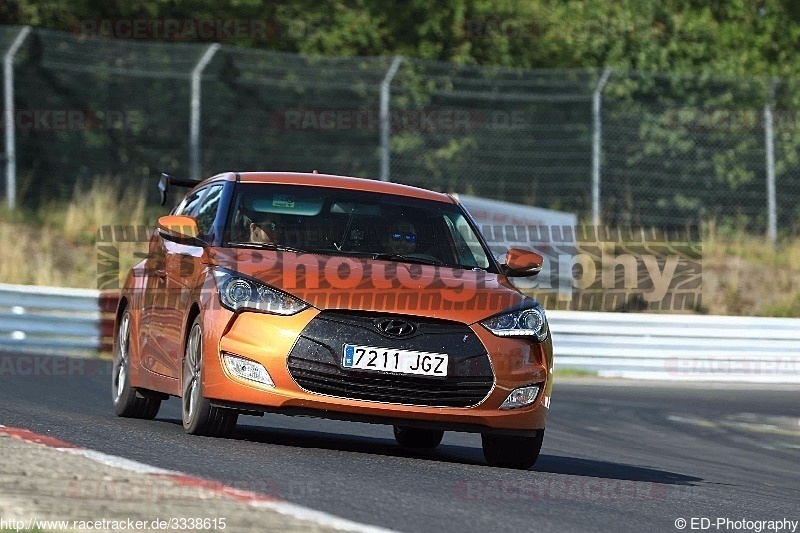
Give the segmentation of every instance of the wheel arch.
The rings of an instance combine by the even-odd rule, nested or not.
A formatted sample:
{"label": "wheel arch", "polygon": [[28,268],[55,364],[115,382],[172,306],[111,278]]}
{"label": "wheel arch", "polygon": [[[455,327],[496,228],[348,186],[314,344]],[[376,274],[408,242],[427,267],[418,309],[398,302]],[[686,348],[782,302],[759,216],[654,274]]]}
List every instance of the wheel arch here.
{"label": "wheel arch", "polygon": [[193,324],[195,320],[201,313],[200,306],[197,302],[193,302],[189,309],[189,311],[186,316],[186,321],[184,325],[182,337],[182,341],[181,345],[183,349],[183,353],[181,360],[185,357],[185,352],[189,337],[190,332]]}
{"label": "wheel arch", "polygon": [[115,323],[117,324],[117,328],[115,328],[115,332],[118,327],[120,321],[124,312],[129,306],[128,297],[127,295],[121,295],[118,303],[115,318]]}

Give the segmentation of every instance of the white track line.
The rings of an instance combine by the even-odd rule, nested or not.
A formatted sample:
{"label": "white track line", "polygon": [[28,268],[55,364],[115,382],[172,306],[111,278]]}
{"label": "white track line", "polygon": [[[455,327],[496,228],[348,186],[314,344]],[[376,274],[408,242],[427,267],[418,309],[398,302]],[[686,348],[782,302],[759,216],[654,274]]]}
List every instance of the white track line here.
{"label": "white track line", "polygon": [[56,448],[57,450],[75,455],[80,455],[99,463],[116,468],[130,471],[141,474],[169,474],[180,475],[180,473],[156,467],[132,460],[103,453],[95,450],[78,448]]}
{"label": "white track line", "polygon": [[[178,483],[182,480],[192,483],[199,481],[208,483],[210,487],[203,487],[225,496],[234,493],[249,495],[251,499],[245,497],[238,500],[252,507],[259,509],[267,509],[301,520],[315,523],[320,526],[346,531],[374,533],[390,533],[392,530],[348,520],[331,514],[288,502],[275,499],[226,486],[220,483],[179,472],[160,468],[133,460],[85,448],[71,448],[49,445],[44,442],[36,442],[35,438],[51,438],[24,430],[27,438],[22,437],[24,441],[46,446],[61,452],[78,455],[110,467],[146,475],[172,476]],[[12,436],[17,429],[0,425],[0,428],[11,430],[7,433]]]}

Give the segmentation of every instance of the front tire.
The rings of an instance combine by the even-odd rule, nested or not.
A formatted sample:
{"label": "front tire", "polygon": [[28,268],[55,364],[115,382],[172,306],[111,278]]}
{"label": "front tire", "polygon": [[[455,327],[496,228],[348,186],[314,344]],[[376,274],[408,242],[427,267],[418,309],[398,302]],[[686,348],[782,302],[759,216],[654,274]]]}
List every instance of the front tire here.
{"label": "front tire", "polygon": [[444,431],[398,426],[394,425],[394,435],[396,440],[399,445],[405,448],[432,449],[438,446],[441,442],[443,437]]}
{"label": "front tire", "polygon": [[202,329],[199,315],[193,322],[186,345],[185,353],[182,366],[182,420],[185,431],[190,434],[217,437],[229,437],[235,429],[239,413],[212,406],[209,400],[203,396],[202,383]]}
{"label": "front tire", "polygon": [[129,310],[125,309],[120,320],[117,332],[117,340],[115,344],[114,359],[112,370],[112,399],[114,410],[117,416],[124,417],[146,419],[154,419],[158,412],[161,404],[161,398],[149,395],[144,395],[131,385],[130,378],[130,333],[131,319]]}
{"label": "front tire", "polygon": [[490,434],[482,434],[482,444],[484,456],[490,466],[519,469],[530,469],[538,459],[543,441],[544,429],[540,429],[535,437],[524,437]]}

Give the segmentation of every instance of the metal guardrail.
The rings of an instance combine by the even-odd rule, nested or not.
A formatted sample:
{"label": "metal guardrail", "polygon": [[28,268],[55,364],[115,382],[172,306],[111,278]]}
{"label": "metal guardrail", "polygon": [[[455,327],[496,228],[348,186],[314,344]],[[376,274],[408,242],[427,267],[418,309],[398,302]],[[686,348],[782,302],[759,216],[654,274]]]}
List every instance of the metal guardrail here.
{"label": "metal guardrail", "polygon": [[99,307],[103,301],[100,291],[94,290],[0,284],[0,349],[11,351],[77,355],[92,354],[108,346],[103,343],[103,334],[108,328],[108,319]]}
{"label": "metal guardrail", "polygon": [[800,319],[784,318],[742,317],[552,311],[547,313],[552,330],[556,366],[596,371],[600,376],[686,381],[731,381],[769,383],[800,383]]}
{"label": "metal guardrail", "polygon": [[[553,336],[556,366],[594,371],[602,376],[683,381],[732,381],[770,383],[800,383],[800,319],[776,318],[549,311],[548,316]],[[0,284],[0,350],[43,353],[74,354],[96,353],[100,349],[109,349],[117,295],[92,290],[10,285]]]}

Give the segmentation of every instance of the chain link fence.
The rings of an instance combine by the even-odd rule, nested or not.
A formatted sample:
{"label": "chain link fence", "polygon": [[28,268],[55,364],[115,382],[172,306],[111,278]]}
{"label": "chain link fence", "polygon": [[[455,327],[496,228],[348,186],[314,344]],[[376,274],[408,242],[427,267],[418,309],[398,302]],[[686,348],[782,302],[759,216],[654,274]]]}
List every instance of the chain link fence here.
{"label": "chain link fence", "polygon": [[[796,80],[730,79],[614,71],[601,83],[603,69],[531,70],[468,66],[406,58],[368,57],[346,58],[312,57],[204,44],[102,39],[34,29],[13,56],[14,111],[4,108],[4,141],[11,133],[16,149],[15,189],[18,203],[35,206],[49,199],[71,196],[76,185],[98,179],[147,183],[164,170],[183,175],[198,167],[204,177],[225,170],[311,171],[379,178],[383,161],[391,181],[572,212],[586,223],[596,219],[605,224],[685,228],[705,222],[769,234],[771,224],[784,234],[797,234],[800,224],[799,88]],[[21,27],[0,26],[0,50],[5,57]],[[389,143],[382,149],[382,130]],[[192,119],[192,98],[198,115]],[[593,203],[593,186],[600,201]]]}

